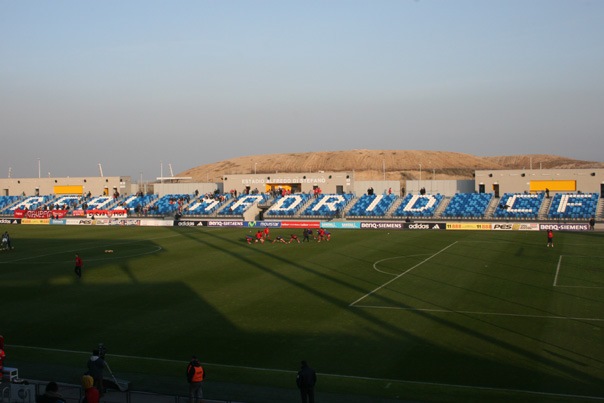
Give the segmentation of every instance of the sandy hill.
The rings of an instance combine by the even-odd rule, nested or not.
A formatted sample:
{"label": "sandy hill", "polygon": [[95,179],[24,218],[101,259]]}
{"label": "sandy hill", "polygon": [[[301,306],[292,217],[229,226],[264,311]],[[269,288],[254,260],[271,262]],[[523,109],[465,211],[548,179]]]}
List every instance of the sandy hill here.
{"label": "sandy hill", "polygon": [[223,175],[235,174],[291,172],[344,171],[354,171],[356,180],[378,180],[383,179],[385,171],[387,180],[396,180],[415,179],[419,177],[421,164],[422,176],[427,179],[434,175],[436,179],[471,179],[475,169],[531,169],[576,168],[604,168],[604,163],[576,160],[554,155],[535,154],[527,155],[481,157],[462,153],[438,151],[398,150],[350,150],[341,151],[275,154],[245,156],[195,167],[180,173],[176,176],[192,177],[194,181],[204,182],[208,181],[219,182]]}

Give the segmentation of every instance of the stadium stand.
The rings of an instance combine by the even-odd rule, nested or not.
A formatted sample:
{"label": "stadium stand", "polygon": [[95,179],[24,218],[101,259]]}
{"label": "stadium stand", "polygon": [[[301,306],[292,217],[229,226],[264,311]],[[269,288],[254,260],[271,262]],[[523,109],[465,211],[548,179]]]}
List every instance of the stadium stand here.
{"label": "stadium stand", "polygon": [[531,194],[525,193],[505,193],[501,199],[499,204],[493,215],[493,218],[500,219],[519,219],[523,220],[530,219],[536,219],[545,196],[545,193],[535,193]]}
{"label": "stadium stand", "polygon": [[493,197],[493,193],[458,193],[452,197],[441,216],[445,218],[483,218]]}
{"label": "stadium stand", "polygon": [[211,215],[227,203],[229,202],[232,197],[230,194],[225,194],[223,195],[217,195],[217,197],[213,197],[203,196],[197,198],[188,206],[187,206],[183,212],[183,215]]}
{"label": "stadium stand", "polygon": [[371,195],[365,194],[359,198],[350,209],[347,214],[347,216],[354,217],[384,217],[393,205],[397,198],[394,194],[380,195],[373,194]]}
{"label": "stadium stand", "polygon": [[310,199],[311,195],[307,193],[298,193],[296,194],[291,194],[283,196],[279,196],[271,207],[264,213],[268,216],[293,216],[299,212]]}
{"label": "stadium stand", "polygon": [[22,196],[0,196],[0,212],[1,214],[5,214],[4,210],[8,210],[8,208],[22,199]]}
{"label": "stadium stand", "polygon": [[185,204],[189,202],[191,195],[185,194],[168,194],[157,200],[157,201],[149,210],[147,214],[153,216],[157,216],[170,215],[175,213],[182,209]]}
{"label": "stadium stand", "polygon": [[122,203],[122,207],[126,209],[131,213],[139,215],[147,212],[148,206],[152,205],[154,201],[158,200],[158,196],[154,194],[148,194],[146,195],[140,194],[136,195],[132,195],[125,198]]}
{"label": "stadium stand", "polygon": [[418,195],[408,194],[403,200],[393,213],[393,217],[406,217],[410,218],[415,217],[432,217],[439,205],[443,201],[444,196],[440,194],[430,195]]}
{"label": "stadium stand", "polygon": [[302,213],[303,216],[318,217],[334,217],[341,213],[354,197],[352,194],[320,194]]}
{"label": "stadium stand", "polygon": [[218,211],[218,215],[235,216],[240,216],[249,208],[253,205],[263,202],[269,198],[268,194],[255,194],[245,195],[240,197],[232,203],[224,208]]}
{"label": "stadium stand", "polygon": [[588,219],[596,216],[598,201],[598,193],[578,193],[574,194],[560,193],[556,193],[553,198],[547,217],[550,219]]}
{"label": "stadium stand", "polygon": [[22,210],[35,210],[44,207],[49,201],[53,199],[53,196],[48,195],[46,196],[33,196],[27,197],[16,204],[14,204],[8,209],[11,214],[13,214],[15,210],[19,209]]}

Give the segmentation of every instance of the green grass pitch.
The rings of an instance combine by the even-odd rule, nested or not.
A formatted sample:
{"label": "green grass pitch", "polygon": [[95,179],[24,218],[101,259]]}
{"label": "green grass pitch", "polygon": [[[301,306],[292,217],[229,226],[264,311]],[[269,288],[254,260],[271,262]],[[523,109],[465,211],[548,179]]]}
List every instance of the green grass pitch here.
{"label": "green grass pitch", "polygon": [[[206,394],[212,391],[212,382],[233,385],[260,385],[285,391],[297,398],[293,377],[301,359],[307,360],[319,372],[319,393],[356,395],[361,402],[383,398],[427,401],[538,400],[564,401],[579,396],[604,398],[604,237],[598,233],[556,233],[555,248],[546,248],[546,233],[524,232],[440,231],[375,231],[333,230],[331,242],[246,244],[247,229],[23,226],[0,227],[0,231],[10,230],[14,251],[0,253],[1,334],[6,338],[7,366],[20,366],[21,377],[63,377],[62,381],[77,381],[91,349],[103,341],[115,374],[138,380],[132,386],[158,388],[184,382],[184,367],[191,354],[199,355],[209,374]],[[79,281],[72,270],[76,252],[84,258],[83,278]],[[293,231],[273,229],[270,234],[288,236]],[[239,396],[212,396],[225,401]],[[248,394],[244,401],[261,401]]]}

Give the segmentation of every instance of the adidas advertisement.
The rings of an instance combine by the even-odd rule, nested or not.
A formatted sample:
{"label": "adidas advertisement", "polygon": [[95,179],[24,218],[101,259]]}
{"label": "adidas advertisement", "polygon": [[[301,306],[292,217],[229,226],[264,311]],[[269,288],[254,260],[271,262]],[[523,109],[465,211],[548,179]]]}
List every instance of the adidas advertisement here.
{"label": "adidas advertisement", "polygon": [[446,223],[420,222],[416,222],[414,223],[404,223],[403,225],[403,229],[414,230],[445,230],[447,227]]}

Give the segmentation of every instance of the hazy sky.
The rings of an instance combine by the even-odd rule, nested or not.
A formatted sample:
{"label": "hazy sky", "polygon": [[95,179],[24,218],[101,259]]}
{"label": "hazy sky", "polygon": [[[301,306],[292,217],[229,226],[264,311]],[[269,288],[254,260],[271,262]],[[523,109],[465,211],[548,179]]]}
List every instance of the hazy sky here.
{"label": "hazy sky", "polygon": [[96,1],[0,0],[0,176],[37,177],[39,159],[43,176],[98,176],[101,162],[105,176],[127,175],[148,180],[169,172],[168,163],[176,173],[196,166],[243,155],[356,149],[400,149],[454,151],[482,155],[546,153],[604,162],[604,1],[558,0],[353,0],[293,1],[283,0],[199,1],[110,0]]}

